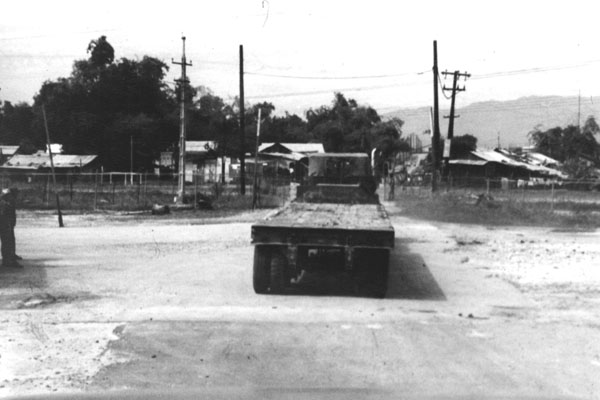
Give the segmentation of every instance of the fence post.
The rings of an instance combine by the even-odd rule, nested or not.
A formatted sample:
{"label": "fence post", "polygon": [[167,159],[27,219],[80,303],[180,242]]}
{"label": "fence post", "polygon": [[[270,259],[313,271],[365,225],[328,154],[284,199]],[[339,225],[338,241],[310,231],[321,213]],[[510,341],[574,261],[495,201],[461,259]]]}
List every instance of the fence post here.
{"label": "fence post", "polygon": [[[138,180],[137,191],[137,203],[139,206],[140,201],[141,189],[141,181]],[[134,182],[133,178],[133,174],[132,177],[132,182]]]}
{"label": "fence post", "polygon": [[198,184],[198,180],[197,171],[194,171],[193,175],[194,185],[194,209],[197,209],[198,199],[197,200]]}
{"label": "fence post", "polygon": [[94,175],[95,186],[94,184],[94,198],[93,209],[96,210],[97,210],[97,203],[98,185],[98,176],[96,172]]}
{"label": "fence post", "polygon": [[143,201],[145,207],[147,203],[147,196],[146,198],[147,188],[147,175],[145,172],[142,176],[141,174],[143,181]]}
{"label": "fence post", "polygon": [[[174,180],[175,175],[172,175],[171,179],[172,183],[172,192],[171,197],[174,198],[175,194],[175,178]],[[184,183],[185,185],[185,182]]]}
{"label": "fence post", "polygon": [[68,173],[67,178],[69,183],[69,187],[70,201],[72,204],[73,198],[73,177],[71,173]]}
{"label": "fence post", "polygon": [[112,203],[114,206],[115,202],[115,182],[112,182]]}
{"label": "fence post", "polygon": [[42,179],[40,179],[43,183],[42,196],[41,201],[44,202],[45,202],[47,188],[46,183],[47,182]]}
{"label": "fence post", "polygon": [[490,192],[490,179],[488,178],[486,178],[486,195],[489,196]]}
{"label": "fence post", "polygon": [[45,201],[47,207],[49,204],[49,194],[50,178],[50,174],[47,174],[47,178],[46,183],[48,189],[46,191],[46,196]]}
{"label": "fence post", "polygon": [[555,193],[555,189],[554,182],[552,182],[551,189],[551,210],[553,213],[554,209]]}

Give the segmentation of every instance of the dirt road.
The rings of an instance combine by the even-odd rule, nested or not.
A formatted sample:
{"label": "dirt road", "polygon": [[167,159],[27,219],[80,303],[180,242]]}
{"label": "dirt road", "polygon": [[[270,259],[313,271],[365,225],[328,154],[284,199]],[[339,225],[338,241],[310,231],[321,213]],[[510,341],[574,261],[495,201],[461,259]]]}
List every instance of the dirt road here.
{"label": "dirt road", "polygon": [[428,223],[396,216],[390,207],[396,232],[396,246],[391,259],[391,278],[387,299],[380,300],[352,297],[341,286],[332,288],[333,295],[316,295],[310,292],[284,296],[257,296],[251,286],[252,247],[249,242],[250,222],[262,213],[244,215],[238,223],[235,217],[200,225],[196,219],[111,219],[66,216],[67,228],[57,229],[55,218],[22,214],[17,228],[18,252],[25,258],[23,271],[0,271],[0,396],[114,389],[248,387],[393,389],[416,396],[473,395],[600,398],[600,234],[592,232],[558,232],[540,228],[500,228]]}

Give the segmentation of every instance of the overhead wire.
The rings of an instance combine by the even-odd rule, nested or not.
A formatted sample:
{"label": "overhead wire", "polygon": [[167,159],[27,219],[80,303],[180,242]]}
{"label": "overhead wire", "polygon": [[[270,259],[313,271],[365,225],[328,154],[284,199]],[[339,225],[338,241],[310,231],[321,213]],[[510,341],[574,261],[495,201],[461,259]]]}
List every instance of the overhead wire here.
{"label": "overhead wire", "polygon": [[245,74],[259,76],[280,78],[287,79],[314,80],[347,80],[368,79],[372,79],[389,78],[405,76],[417,75],[421,75],[423,73],[415,72],[396,74],[368,75],[360,76],[362,75],[348,76],[314,76],[296,75],[274,74],[255,72],[245,72]]}
{"label": "overhead wire", "polygon": [[443,89],[443,85],[441,81],[441,78],[439,72],[437,73],[437,77],[439,84],[442,88],[441,93],[442,91],[442,95],[448,100],[451,100],[451,95],[450,97],[446,95]]}
{"label": "overhead wire", "polygon": [[[414,75],[422,75],[428,71],[397,74],[368,75],[364,76],[313,76],[285,74],[275,74],[254,72],[245,72],[250,75],[288,79],[311,80],[343,80],[370,79],[389,78]],[[523,74],[540,73],[566,69],[578,68],[597,63],[600,63],[600,60],[588,60],[586,62],[574,65],[542,67],[538,67],[523,69],[500,71],[479,75],[473,75],[470,79],[488,79],[518,75]],[[340,88],[318,91],[298,92],[280,93],[251,96],[251,98],[259,98],[268,97],[275,98],[322,94],[330,93],[336,91],[356,91],[379,90],[389,88],[422,85],[426,82],[414,82],[405,84],[393,84],[382,86]],[[437,79],[441,86],[443,86],[440,75],[438,72]],[[443,97],[450,101],[451,96],[447,96],[442,89]]]}

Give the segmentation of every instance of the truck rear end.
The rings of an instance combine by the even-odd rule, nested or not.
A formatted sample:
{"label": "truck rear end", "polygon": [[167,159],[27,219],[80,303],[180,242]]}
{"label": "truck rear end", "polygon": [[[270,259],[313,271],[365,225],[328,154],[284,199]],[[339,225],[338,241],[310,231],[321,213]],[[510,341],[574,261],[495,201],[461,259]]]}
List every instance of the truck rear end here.
{"label": "truck rear end", "polygon": [[299,187],[296,200],[252,226],[252,241],[255,246],[253,285],[256,293],[284,293],[288,287],[301,284],[307,274],[322,271],[334,271],[351,277],[357,294],[384,298],[387,285],[389,253],[394,244],[394,230],[383,207],[379,202],[375,193],[376,185],[369,168],[369,160],[366,154],[325,154],[309,156],[308,176],[303,185]]}

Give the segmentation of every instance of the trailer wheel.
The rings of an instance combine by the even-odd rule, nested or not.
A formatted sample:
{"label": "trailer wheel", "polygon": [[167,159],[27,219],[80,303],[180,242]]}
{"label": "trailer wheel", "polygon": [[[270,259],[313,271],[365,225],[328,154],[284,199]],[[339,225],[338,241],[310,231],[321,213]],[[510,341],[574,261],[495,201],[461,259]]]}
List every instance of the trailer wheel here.
{"label": "trailer wheel", "polygon": [[389,273],[389,250],[385,249],[380,249],[375,252],[375,258],[377,261],[376,266],[373,277],[371,289],[371,295],[376,298],[385,298],[387,290],[388,279]]}
{"label": "trailer wheel", "polygon": [[285,256],[282,251],[273,251],[270,269],[270,294],[280,294],[284,291],[286,284],[286,275],[287,261]]}
{"label": "trailer wheel", "polygon": [[268,291],[270,280],[271,249],[266,246],[260,246],[256,245],[254,253],[253,278],[253,287],[256,294],[266,294]]}
{"label": "trailer wheel", "polygon": [[355,257],[355,290],[358,295],[363,296],[377,298],[384,298],[386,294],[389,269],[389,249],[359,249]]}

